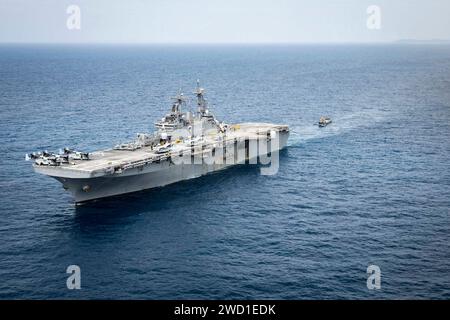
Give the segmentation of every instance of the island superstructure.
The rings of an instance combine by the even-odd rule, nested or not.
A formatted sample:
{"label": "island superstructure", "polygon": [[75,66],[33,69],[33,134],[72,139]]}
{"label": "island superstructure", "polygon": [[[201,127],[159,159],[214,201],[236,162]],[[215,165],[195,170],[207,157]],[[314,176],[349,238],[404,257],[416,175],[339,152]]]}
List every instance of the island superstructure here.
{"label": "island superstructure", "polygon": [[218,121],[209,109],[204,94],[204,89],[197,84],[195,94],[197,102],[197,112],[183,112],[186,102],[185,96],[181,93],[174,97],[170,112],[155,124],[155,133],[139,133],[134,141],[117,145],[110,149],[86,153],[65,148],[57,154],[46,152],[27,154],[27,159],[34,160],[33,167],[36,172],[50,176],[61,182],[64,188],[72,193],[76,203],[163,186],[180,181],[194,178],[238,164],[255,163],[259,157],[268,156],[286,146],[289,133],[289,126],[265,123],[239,123],[233,125]]}

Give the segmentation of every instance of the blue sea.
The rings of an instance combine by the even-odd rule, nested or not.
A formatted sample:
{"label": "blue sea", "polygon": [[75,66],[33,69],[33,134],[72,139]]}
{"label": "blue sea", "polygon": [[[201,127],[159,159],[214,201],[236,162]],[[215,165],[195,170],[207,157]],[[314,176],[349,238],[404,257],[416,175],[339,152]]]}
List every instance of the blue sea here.
{"label": "blue sea", "polygon": [[[417,298],[450,299],[450,45],[387,45],[234,45],[204,46],[200,45],[134,46],[96,45],[1,45],[0,53],[0,299],[395,299]],[[55,151],[66,146],[91,152],[133,139],[136,133],[152,131],[154,121],[162,117],[170,107],[170,98],[180,90],[192,97],[190,104],[194,109],[193,91],[198,78],[205,89],[211,108],[218,118],[231,123],[253,121],[289,124],[291,131],[288,147],[281,153],[279,172],[273,176],[261,175],[258,166],[239,166],[214,174],[164,187],[77,206],[56,180],[34,173],[30,163],[24,161],[25,153],[47,149]],[[77,264],[81,270],[81,290],[67,290],[66,267]],[[378,265],[381,270],[381,290],[369,290],[366,285],[368,265]],[[314,125],[321,115],[329,115],[334,123],[321,129]]]}

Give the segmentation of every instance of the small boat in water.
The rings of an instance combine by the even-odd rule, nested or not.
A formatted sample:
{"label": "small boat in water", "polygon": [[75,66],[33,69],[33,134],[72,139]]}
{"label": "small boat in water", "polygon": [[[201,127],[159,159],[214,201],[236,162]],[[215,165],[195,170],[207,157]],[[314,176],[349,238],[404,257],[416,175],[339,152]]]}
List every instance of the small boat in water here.
{"label": "small boat in water", "polygon": [[319,127],[324,127],[331,123],[332,122],[331,118],[322,116],[323,117],[320,117],[318,124]]}

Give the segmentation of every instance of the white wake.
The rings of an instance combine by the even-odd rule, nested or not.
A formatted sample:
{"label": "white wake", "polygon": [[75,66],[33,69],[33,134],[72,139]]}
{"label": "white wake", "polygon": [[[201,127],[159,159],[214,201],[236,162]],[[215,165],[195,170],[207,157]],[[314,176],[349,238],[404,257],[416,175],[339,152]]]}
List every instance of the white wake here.
{"label": "white wake", "polygon": [[313,123],[307,124],[290,125],[290,135],[288,143],[288,146],[294,146],[305,142],[312,139],[319,139],[340,134],[356,129],[364,127],[369,127],[386,119],[388,112],[379,110],[370,110],[349,114],[332,117],[332,123],[325,127],[321,128],[316,124]]}

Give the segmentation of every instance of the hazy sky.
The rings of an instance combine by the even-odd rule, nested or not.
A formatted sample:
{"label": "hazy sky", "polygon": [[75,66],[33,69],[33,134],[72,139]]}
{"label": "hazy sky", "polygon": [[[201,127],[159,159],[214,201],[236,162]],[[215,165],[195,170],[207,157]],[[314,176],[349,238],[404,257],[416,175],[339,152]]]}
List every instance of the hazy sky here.
{"label": "hazy sky", "polygon": [[[58,43],[62,42],[139,43],[281,43],[290,42],[358,42],[391,41],[399,39],[450,39],[450,0],[261,0],[87,0],[0,0],[0,42],[45,42]],[[381,10],[381,30],[368,30],[366,23],[368,16],[366,11],[369,5],[378,5]],[[77,5],[81,11],[81,30],[69,30],[65,24],[69,16],[66,12],[68,5]]]}

